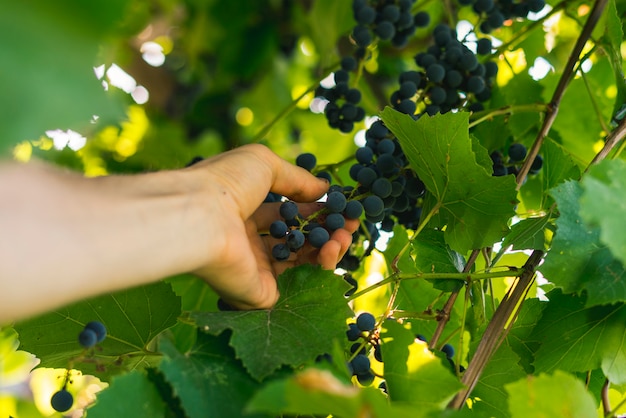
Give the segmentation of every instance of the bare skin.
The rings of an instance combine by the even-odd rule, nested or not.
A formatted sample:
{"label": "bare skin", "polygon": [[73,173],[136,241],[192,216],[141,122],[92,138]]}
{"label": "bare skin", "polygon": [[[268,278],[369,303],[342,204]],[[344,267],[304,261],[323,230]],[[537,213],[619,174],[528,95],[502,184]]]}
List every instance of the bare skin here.
{"label": "bare skin", "polygon": [[[306,246],[282,263],[271,259],[271,248],[276,240],[258,233],[268,229],[271,222],[278,219],[278,204],[262,204],[269,190],[301,202],[313,202],[326,192],[328,183],[283,160],[262,145],[249,145],[216,156],[185,169],[128,176],[110,176],[89,179],[39,163],[0,165],[0,277],[0,324],[28,317],[84,298],[153,282],[174,274],[192,272],[203,278],[230,304],[241,309],[270,309],[279,297],[275,277],[287,268],[304,263],[320,264],[324,269],[333,269],[351,244],[351,235],[358,226],[358,221],[348,221],[344,229],[334,231],[329,242],[319,250]],[[304,215],[319,209],[319,203],[304,203],[299,206]]]}

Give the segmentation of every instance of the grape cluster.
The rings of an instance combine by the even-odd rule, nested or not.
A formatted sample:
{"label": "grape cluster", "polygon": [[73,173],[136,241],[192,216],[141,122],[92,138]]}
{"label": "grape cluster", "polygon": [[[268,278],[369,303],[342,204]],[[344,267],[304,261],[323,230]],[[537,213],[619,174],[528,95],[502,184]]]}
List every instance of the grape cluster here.
{"label": "grape cluster", "polygon": [[356,322],[350,324],[346,334],[349,341],[353,343],[350,348],[350,360],[348,364],[348,368],[352,375],[356,377],[359,383],[365,386],[371,384],[375,377],[371,369],[371,362],[368,353],[368,348],[373,346],[373,351],[374,357],[377,361],[382,362],[382,358],[378,333],[376,331],[376,319],[370,312],[363,312],[356,318]]}
{"label": "grape cluster", "polygon": [[354,19],[357,23],[352,32],[352,38],[358,47],[365,48],[371,44],[375,38],[385,41],[390,41],[393,46],[400,48],[405,46],[418,27],[426,27],[430,20],[428,15],[423,12],[413,15],[411,9],[416,0],[386,0],[378,1],[354,0],[352,6]]}
{"label": "grape cluster", "polygon": [[107,334],[106,328],[101,322],[97,321],[88,322],[78,336],[78,340],[81,346],[85,348],[90,348],[102,342],[105,338]]}
{"label": "grape cluster", "polygon": [[[415,56],[415,62],[421,71],[410,70],[401,73],[399,79],[399,88],[391,94],[390,102],[395,109],[403,113],[418,117],[425,113],[431,115],[438,113],[446,113],[454,109],[465,108],[472,111],[478,111],[483,109],[482,103],[490,99],[493,80],[498,70],[497,64],[492,61],[480,62],[477,56],[463,43],[458,40],[456,31],[445,24],[439,24],[433,30],[434,44]],[[490,55],[493,48],[490,38],[482,38],[476,43],[478,55]]]}
{"label": "grape cluster", "polygon": [[341,130],[341,132],[348,133],[352,131],[354,127],[354,123],[362,121],[365,116],[365,111],[362,107],[358,105],[361,100],[361,92],[356,88],[351,88],[349,83],[350,79],[350,73],[357,69],[358,64],[355,58],[349,56],[343,58],[341,62],[341,68],[334,72],[333,76],[335,84],[332,88],[327,88],[320,86],[316,89],[315,96],[322,97],[328,101],[324,109],[324,112],[330,127]]}
{"label": "grape cluster", "polygon": [[517,18],[526,18],[530,12],[540,12],[545,6],[545,0],[523,0],[519,1],[509,0],[458,0],[458,3],[463,6],[472,6],[473,11],[481,17],[481,22],[479,26],[481,32],[486,34],[501,27],[506,20]]}
{"label": "grape cluster", "polygon": [[[527,149],[522,143],[512,143],[507,150],[507,158],[499,151],[492,152],[490,156],[493,163],[493,176],[503,176],[509,174],[517,175],[520,167],[526,158],[527,154]],[[537,155],[530,166],[529,174],[534,175],[538,174],[542,168],[543,164],[543,158],[539,155]]]}

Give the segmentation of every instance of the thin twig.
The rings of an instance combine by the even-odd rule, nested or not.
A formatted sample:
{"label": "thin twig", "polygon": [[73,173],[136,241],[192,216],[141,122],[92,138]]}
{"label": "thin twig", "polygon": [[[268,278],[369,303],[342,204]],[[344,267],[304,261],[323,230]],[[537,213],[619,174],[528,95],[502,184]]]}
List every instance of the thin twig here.
{"label": "thin twig", "polygon": [[574,74],[574,68],[586,43],[599,20],[606,5],[609,0],[597,0],[569,57],[561,77],[549,104],[543,124],[516,178],[518,191],[522,185],[527,175],[534,160],[538,154],[544,140],[551,128],[557,115],[559,106],[568,85]]}
{"label": "thin twig", "polygon": [[609,393],[610,381],[606,378],[605,382],[602,387],[601,392],[601,398],[604,416],[610,416],[611,412],[612,412],[610,404]]}
{"label": "thin twig", "polygon": [[600,151],[593,159],[585,171],[586,173],[591,166],[606,158],[611,151],[626,135],[626,117],[620,121],[620,122],[617,128],[610,133],[606,139],[604,147]]}
{"label": "thin twig", "polygon": [[[440,318],[438,322],[437,327],[429,343],[429,347],[434,350],[442,333],[450,318],[450,314],[455,303],[461,288],[459,288],[452,292],[445,305],[440,315]],[[463,273],[469,273],[480,253],[480,249],[475,249],[471,253],[463,270]]]}

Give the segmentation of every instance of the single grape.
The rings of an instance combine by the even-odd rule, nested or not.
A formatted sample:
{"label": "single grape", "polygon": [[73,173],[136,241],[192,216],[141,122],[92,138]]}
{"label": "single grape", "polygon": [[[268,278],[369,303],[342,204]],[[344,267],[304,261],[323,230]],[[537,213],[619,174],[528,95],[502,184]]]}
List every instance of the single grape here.
{"label": "single grape", "polygon": [[539,155],[537,155],[533,161],[532,165],[531,165],[529,173],[532,174],[537,174],[541,169],[543,165],[543,158]]}
{"label": "single grape", "polygon": [[329,240],[330,236],[328,232],[325,228],[321,227],[316,227],[311,230],[308,234],[308,240],[311,245],[315,248],[321,248]]}
{"label": "single grape", "polygon": [[374,194],[382,199],[384,199],[391,195],[392,189],[392,183],[386,178],[382,177],[375,180],[372,184],[371,189]]}
{"label": "single grape", "polygon": [[444,78],[446,73],[445,69],[442,65],[433,63],[435,64],[430,65],[426,70],[426,74],[430,81],[437,83],[442,81]]}
{"label": "single grape", "polygon": [[84,347],[85,348],[90,348],[96,345],[98,339],[97,335],[94,330],[88,329],[84,329],[79,333],[78,338],[80,345]]}
{"label": "single grape", "polygon": [[358,328],[363,331],[371,331],[375,328],[376,320],[372,314],[368,312],[362,312],[357,318],[356,323]]}
{"label": "single grape", "polygon": [[372,149],[368,147],[361,147],[355,152],[355,156],[358,162],[362,164],[369,164],[373,161],[374,153]]}
{"label": "single grape", "polygon": [[389,4],[385,6],[384,6],[382,10],[382,18],[387,21],[393,23],[397,22],[400,17],[400,9],[397,5],[393,4]]}
{"label": "single grape", "polygon": [[284,221],[278,220],[276,221],[275,221],[270,225],[269,232],[272,237],[277,239],[284,238],[287,233],[289,229],[287,225]]}
{"label": "single grape", "polygon": [[490,27],[494,29],[501,28],[504,23],[504,17],[500,12],[496,11],[491,11],[493,12],[489,14],[487,18],[487,22]]}
{"label": "single grape", "polygon": [[303,247],[305,241],[305,237],[303,233],[299,230],[293,230],[288,233],[286,240],[287,245],[291,251],[296,251]]}
{"label": "single grape", "polygon": [[360,47],[366,47],[371,44],[372,40],[371,34],[369,30],[366,26],[358,25],[353,29],[352,36],[356,44]]}
{"label": "single grape", "polygon": [[414,25],[420,28],[426,27],[429,25],[430,21],[430,14],[424,11],[422,11],[417,13],[414,17]]}
{"label": "single grape", "polygon": [[350,103],[344,103],[340,109],[340,114],[343,118],[344,120],[351,121],[356,117],[357,113],[357,108],[354,104]]}
{"label": "single grape", "polygon": [[336,84],[338,85],[342,83],[347,83],[349,80],[349,74],[347,71],[343,70],[337,70],[334,74],[334,79]]}
{"label": "single grape", "polygon": [[511,161],[514,162],[518,162],[523,161],[527,154],[527,149],[523,144],[519,143],[513,143],[508,149],[508,155]]}
{"label": "single grape", "polygon": [[85,329],[89,329],[95,332],[97,336],[97,343],[101,342],[106,338],[107,332],[105,325],[99,321],[90,321],[85,325]]}
{"label": "single grape", "polygon": [[51,399],[51,407],[58,412],[63,412],[67,411],[72,407],[74,400],[73,395],[64,388],[54,394]]}
{"label": "single grape", "polygon": [[381,155],[384,154],[392,154],[395,150],[395,146],[394,142],[390,139],[389,138],[385,138],[377,144],[376,149],[377,154]]}
{"label": "single grape", "polygon": [[352,201],[348,201],[344,210],[344,214],[346,218],[351,219],[357,219],[362,215],[363,211],[363,208],[362,203],[356,200],[350,200]]}
{"label": "single grape", "polygon": [[305,153],[298,155],[296,159],[296,165],[305,169],[310,172],[316,166],[317,162],[315,155],[314,155],[310,153]]}
{"label": "single grape", "polygon": [[381,346],[378,344],[377,344],[374,349],[374,357],[377,361],[382,362],[383,362],[382,355]]}
{"label": "single grape", "polygon": [[287,244],[279,243],[281,244],[276,244],[272,249],[272,257],[278,261],[284,261],[288,259],[291,251],[287,245]]}
{"label": "single grape", "polygon": [[428,342],[426,337],[422,334],[417,334],[415,335],[416,339],[417,339],[424,342]]}
{"label": "single grape", "polygon": [[346,330],[347,337],[349,341],[357,341],[361,335],[361,330],[357,327],[355,323],[352,323],[348,325],[349,328],[347,332]]}
{"label": "single grape", "polygon": [[342,192],[336,191],[328,193],[327,199],[325,203],[326,208],[332,213],[340,213],[345,209],[347,202],[346,198]]}
{"label": "single grape", "polygon": [[352,104],[356,104],[360,102],[362,96],[360,91],[355,88],[351,88],[345,93],[345,97],[346,101]]}
{"label": "single grape", "polygon": [[352,71],[356,70],[358,64],[355,58],[354,58],[350,56],[347,56],[342,58],[341,63],[341,68],[346,71]]}
{"label": "single grape", "polygon": [[408,98],[412,98],[417,92],[417,85],[412,81],[404,81],[400,86],[399,90],[398,90],[400,97],[405,99]]}
{"label": "single grape", "polygon": [[459,61],[461,69],[468,71],[472,71],[473,70],[477,67],[479,63],[475,55],[470,51],[464,54],[463,54]]}
{"label": "single grape", "polygon": [[369,188],[374,181],[375,181],[378,176],[376,172],[371,168],[367,167],[364,167],[358,172],[356,180],[362,185],[365,187]]}
{"label": "single grape", "polygon": [[385,138],[388,134],[389,136],[389,131],[388,129],[381,120],[378,120],[373,123],[368,130],[368,132],[372,137],[380,139]]}
{"label": "single grape", "polygon": [[395,27],[392,22],[384,20],[377,24],[375,32],[382,40],[390,40],[395,34]]}
{"label": "single grape", "polygon": [[488,38],[482,38],[478,40],[477,45],[477,53],[480,55],[487,55],[491,53],[492,43],[490,39]]}
{"label": "single grape", "polygon": [[364,199],[362,203],[366,215],[375,217],[383,213],[384,207],[384,203],[380,197],[373,195],[374,196],[369,196]]}
{"label": "single grape", "polygon": [[357,354],[353,360],[351,361],[352,367],[354,374],[358,375],[360,374],[364,374],[370,371],[370,361],[368,357],[364,354]]}
{"label": "single grape", "polygon": [[436,105],[438,105],[444,103],[447,97],[447,95],[446,90],[439,86],[435,86],[430,89],[430,98],[432,103]]}
{"label": "single grape", "polygon": [[453,346],[447,343],[442,346],[441,351],[445,353],[445,354],[448,359],[452,359],[454,357],[455,351]]}
{"label": "single grape", "polygon": [[359,384],[363,386],[367,386],[371,385],[375,378],[375,376],[371,371],[367,371],[369,372],[361,374],[356,374],[357,382],[358,380]]}
{"label": "single grape", "polygon": [[476,93],[476,94],[480,93],[485,89],[486,85],[486,84],[483,78],[479,76],[471,76],[467,81],[467,88],[469,92]]}
{"label": "single grape", "polygon": [[297,216],[298,212],[298,207],[296,203],[292,201],[287,201],[282,203],[279,209],[280,215],[286,220],[291,220],[295,218]]}
{"label": "single grape", "polygon": [[345,225],[345,219],[341,213],[332,213],[327,216],[325,221],[325,225],[329,230],[334,231],[338,229],[343,228]]}
{"label": "single grape", "polygon": [[365,25],[373,23],[376,18],[376,10],[371,7],[366,5],[355,12],[355,20],[360,24]]}
{"label": "single grape", "polygon": [[463,76],[462,75],[459,71],[455,70],[452,70],[447,72],[444,80],[445,80],[446,85],[452,88],[455,88],[461,85],[463,80]]}

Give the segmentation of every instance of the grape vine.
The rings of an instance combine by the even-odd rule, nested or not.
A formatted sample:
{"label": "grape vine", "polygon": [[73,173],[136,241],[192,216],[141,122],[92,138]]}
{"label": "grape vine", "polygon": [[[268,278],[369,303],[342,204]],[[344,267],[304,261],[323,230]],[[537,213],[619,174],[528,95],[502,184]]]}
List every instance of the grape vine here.
{"label": "grape vine", "polygon": [[[302,168],[329,181],[329,191],[315,204],[303,204],[270,192],[264,203],[276,206],[278,215],[264,234],[275,262],[288,261],[300,252],[321,248],[347,222],[359,223],[348,250],[333,273],[308,264],[287,270],[276,279],[281,296],[273,310],[241,311],[232,308],[195,277],[186,275],[114,295],[107,295],[15,324],[22,349],[38,356],[42,366],[60,369],[45,400],[50,413],[77,414],[85,407],[89,417],[112,416],[118,406],[134,416],[221,416],[452,417],[593,416],[618,417],[625,408],[626,264],[621,226],[624,205],[626,166],[623,161],[626,89],[622,68],[623,7],[612,0],[585,2],[530,0],[355,0],[340,3],[329,0],[290,6],[290,18],[306,19],[291,30],[297,46],[281,45],[283,56],[274,63],[281,75],[239,100],[256,114],[242,126],[240,141],[267,141]],[[290,91],[282,109],[253,102],[278,80],[289,85],[285,62],[306,75],[307,84]],[[109,385],[86,407],[77,377],[95,375]],[[543,60],[552,66],[543,77],[530,70]],[[231,91],[257,86],[250,78]]]}

